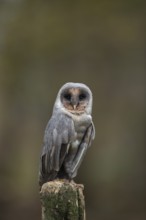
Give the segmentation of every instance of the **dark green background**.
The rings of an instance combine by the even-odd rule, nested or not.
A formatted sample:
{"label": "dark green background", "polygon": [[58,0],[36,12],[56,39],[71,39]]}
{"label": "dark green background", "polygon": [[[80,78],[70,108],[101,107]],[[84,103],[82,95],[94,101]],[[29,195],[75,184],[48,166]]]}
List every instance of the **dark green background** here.
{"label": "dark green background", "polygon": [[80,168],[76,182],[85,184],[85,192],[87,220],[146,220],[146,150],[145,145],[146,95],[146,1],[138,0],[109,1],[104,0],[96,1],[64,1],[0,0],[0,140],[0,220],[14,220],[18,219],[25,220],[41,220],[41,211],[38,190],[38,176],[39,156],[41,151],[44,129],[51,114],[55,98],[59,89],[64,83],[69,81],[85,83],[92,89],[94,98],[93,115],[96,131],[96,138],[88,152]]}

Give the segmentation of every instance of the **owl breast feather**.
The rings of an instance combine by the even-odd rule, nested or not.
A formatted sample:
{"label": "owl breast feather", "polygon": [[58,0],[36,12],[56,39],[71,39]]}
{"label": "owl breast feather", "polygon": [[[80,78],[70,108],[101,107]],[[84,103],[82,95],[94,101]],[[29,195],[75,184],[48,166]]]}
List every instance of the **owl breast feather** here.
{"label": "owl breast feather", "polygon": [[91,123],[92,121],[92,117],[89,115],[82,115],[84,116],[80,116],[79,118],[75,118],[74,116],[74,124],[76,135],[76,140],[72,142],[72,146],[75,147],[75,146],[79,146],[80,143],[88,127]]}

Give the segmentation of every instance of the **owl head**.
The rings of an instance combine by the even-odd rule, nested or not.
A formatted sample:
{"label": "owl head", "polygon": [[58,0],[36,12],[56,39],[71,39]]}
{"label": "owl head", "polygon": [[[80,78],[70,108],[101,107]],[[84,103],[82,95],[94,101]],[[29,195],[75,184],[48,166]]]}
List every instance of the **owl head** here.
{"label": "owl head", "polygon": [[93,99],[92,97],[92,93],[88,86],[85,86],[87,85],[80,83],[76,83],[70,82],[65,84],[61,87],[61,88],[58,93],[54,107],[54,111],[55,111],[59,108],[63,108],[65,110],[73,114],[81,114],[85,113],[87,114],[91,114],[92,110],[92,103]]}

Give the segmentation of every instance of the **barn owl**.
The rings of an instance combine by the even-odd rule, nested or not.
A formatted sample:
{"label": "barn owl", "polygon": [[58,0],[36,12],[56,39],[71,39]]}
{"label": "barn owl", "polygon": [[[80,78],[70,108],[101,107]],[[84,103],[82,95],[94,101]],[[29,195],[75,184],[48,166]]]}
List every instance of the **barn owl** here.
{"label": "barn owl", "polygon": [[54,105],[52,116],[47,125],[45,130],[43,146],[42,152],[40,160],[39,180],[40,186],[44,183],[50,181],[57,179],[65,179],[72,180],[77,174],[78,169],[84,157],[87,150],[95,136],[95,131],[94,126],[91,115],[92,111],[92,93],[90,89],[85,84],[79,83],[74,83],[70,82],[63,85],[59,91]]}

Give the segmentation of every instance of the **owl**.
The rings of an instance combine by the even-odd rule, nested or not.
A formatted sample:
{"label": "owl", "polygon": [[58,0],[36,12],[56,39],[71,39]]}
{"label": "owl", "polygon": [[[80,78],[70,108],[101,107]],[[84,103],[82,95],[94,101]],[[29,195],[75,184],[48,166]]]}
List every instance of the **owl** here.
{"label": "owl", "polygon": [[95,130],[91,115],[92,111],[92,93],[90,89],[85,84],[79,83],[74,83],[70,82],[63,85],[59,91],[54,105],[52,116],[49,121],[46,127],[44,137],[43,147],[41,156],[40,160],[39,181],[40,187],[43,183],[57,179],[64,179],[71,180],[75,177],[88,148],[95,136]]}

